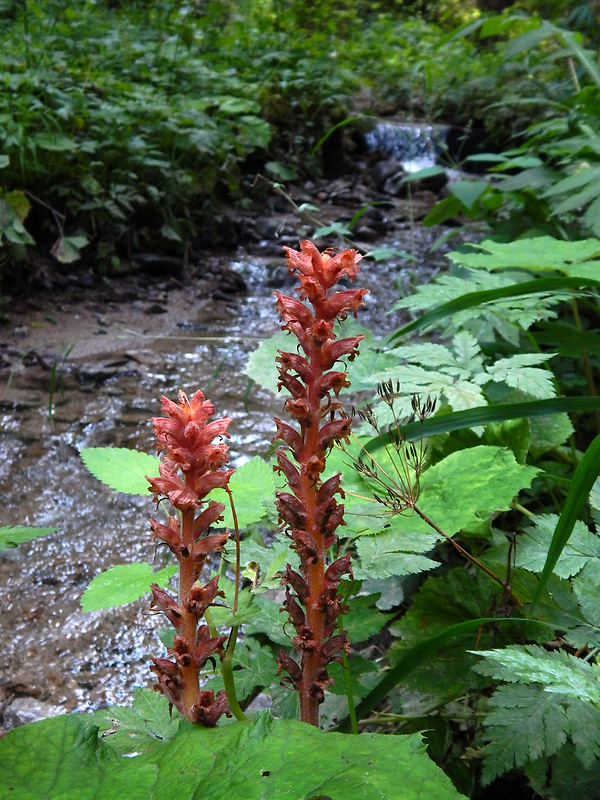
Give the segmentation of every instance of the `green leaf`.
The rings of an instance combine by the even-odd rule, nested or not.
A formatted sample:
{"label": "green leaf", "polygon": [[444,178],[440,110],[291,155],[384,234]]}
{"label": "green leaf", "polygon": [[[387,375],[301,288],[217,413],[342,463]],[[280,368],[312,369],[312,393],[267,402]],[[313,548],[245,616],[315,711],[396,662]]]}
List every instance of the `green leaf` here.
{"label": "green leaf", "polygon": [[135,450],[124,448],[98,447],[96,448],[84,448],[80,452],[83,462],[92,475],[105,484],[121,493],[143,495],[147,496],[150,488],[145,476],[158,477],[159,473],[158,468],[160,461],[157,457]]}
{"label": "green leaf", "polygon": [[380,595],[361,595],[350,599],[348,604],[349,608],[342,618],[343,627],[347,632],[349,641],[354,644],[365,641],[379,632],[394,615],[383,613],[374,607]]}
{"label": "green leaf", "polygon": [[537,645],[511,645],[503,649],[476,652],[483,659],[474,668],[478,673],[489,676],[495,679],[513,683],[539,684],[548,692],[588,701],[596,704],[600,704],[600,666],[596,665],[563,651],[549,651]]}
{"label": "green leaf", "polygon": [[265,635],[273,642],[279,645],[286,647],[290,645],[291,637],[284,629],[287,617],[285,613],[281,612],[281,605],[264,595],[255,595],[253,603],[253,607],[258,612],[253,618],[245,627],[246,633],[258,636]]}
{"label": "green leaf", "polygon": [[[333,797],[337,800],[354,800],[359,793],[362,800],[379,800],[383,797],[392,797],[396,800],[416,800],[425,796],[434,800],[443,800],[460,797],[451,782],[428,758],[418,733],[408,736],[386,736],[369,733],[350,737],[335,733],[325,733],[295,720],[275,720],[261,713],[254,722],[229,725],[210,730],[185,724],[172,742],[157,748],[154,760],[158,767],[158,776],[152,795],[163,800],[174,800],[183,796],[207,800],[242,797],[246,800],[278,800],[285,797],[306,800]],[[210,775],[219,775],[219,780],[209,780]]]}
{"label": "green leaf", "polygon": [[170,705],[166,697],[150,689],[135,686],[134,693],[133,708],[114,706],[95,712],[94,719],[103,733],[103,740],[121,755],[135,753],[150,749],[158,741],[169,741],[174,737],[179,726],[180,716]]}
{"label": "green leaf", "polygon": [[352,232],[341,222],[335,222],[329,225],[317,228],[313,233],[313,238],[316,239],[333,235],[342,237],[347,236],[351,236]]}
{"label": "green leaf", "polygon": [[461,180],[452,184],[451,189],[452,194],[468,209],[472,209],[473,206],[482,195],[490,186],[489,182],[484,180]]}
{"label": "green leaf", "polygon": [[112,800],[124,798],[128,800],[148,800],[157,775],[156,765],[137,759],[124,759],[119,757],[112,748],[98,737],[98,728],[87,715],[73,714],[51,718],[33,724],[21,726],[9,732],[0,742],[0,784],[5,794],[19,800]]}
{"label": "green leaf", "polygon": [[[232,493],[239,527],[243,529],[263,518],[266,512],[266,504],[271,503],[275,490],[275,475],[272,466],[256,455],[249,461],[240,466],[232,476],[228,485]],[[230,501],[227,493],[220,488],[211,492],[210,499],[225,504],[223,525],[229,528],[234,527]]]}
{"label": "green leaf", "polygon": [[449,254],[449,258],[455,263],[465,266],[478,267],[490,270],[513,268],[518,268],[536,271],[554,270],[571,277],[580,277],[597,279],[600,262],[596,260],[600,254],[600,239],[589,239],[578,241],[558,240],[548,236],[518,240],[506,244],[487,240],[477,244],[471,244],[472,252],[454,252]]}
{"label": "green leaf", "polygon": [[8,165],[10,161],[9,156],[4,154],[0,154],[0,169],[4,168]]}
{"label": "green leaf", "polygon": [[57,527],[19,527],[5,526],[0,528],[0,551],[6,549],[15,547],[22,543],[33,540],[37,538],[57,532]]}
{"label": "green leaf", "polygon": [[291,345],[289,336],[281,331],[262,341],[257,349],[250,354],[244,369],[245,374],[256,384],[274,393],[278,392],[278,382],[279,378],[275,361],[279,350],[287,352]]}
{"label": "green leaf", "polygon": [[71,263],[78,260],[81,256],[81,249],[85,247],[88,243],[87,237],[83,236],[75,236],[67,237],[61,236],[55,243],[51,249],[51,253],[60,263]]}
{"label": "green leaf", "polygon": [[[262,689],[267,688],[277,681],[277,663],[274,655],[270,647],[260,645],[252,636],[245,636],[243,643],[237,643],[233,659],[234,677],[236,693],[239,700],[243,700],[250,696],[256,688]],[[215,692],[223,688],[222,677],[218,675],[208,681],[204,688]]]}
{"label": "green leaf", "polygon": [[582,458],[575,472],[554,534],[540,578],[537,590],[533,600],[533,607],[540,597],[557,562],[572,533],[576,521],[588,497],[594,483],[600,472],[600,434],[593,441]]}
{"label": "green leaf", "polygon": [[416,574],[436,568],[440,564],[422,554],[431,550],[437,538],[435,535],[419,532],[415,535],[411,535],[404,532],[386,531],[373,536],[363,536],[357,540],[357,555],[361,563],[353,569],[357,579],[369,578],[384,579],[393,576],[401,576]]}
{"label": "green leaf", "polygon": [[[600,565],[600,536],[590,532],[586,525],[580,521],[576,521],[571,535],[559,559],[554,568],[554,573],[563,578],[569,578],[579,573],[587,564]],[[539,515],[533,518],[534,527],[528,528],[524,535],[519,537],[516,558],[517,565],[534,572],[541,572],[545,564],[549,548],[559,517],[553,514]]]}
{"label": "green leaf", "polygon": [[492,741],[484,749],[483,785],[487,785],[497,776],[541,757],[554,755],[566,741],[569,726],[565,711],[558,696],[544,692],[543,686],[502,686],[493,693],[489,705],[492,710],[486,717],[484,724],[484,741]]}
{"label": "green leaf", "polygon": [[250,115],[245,115],[238,118],[237,122],[240,127],[240,136],[244,138],[246,146],[253,148],[267,148],[271,139],[271,128],[268,122],[258,117]]}
{"label": "green leaf", "polygon": [[512,452],[503,448],[482,445],[453,453],[423,473],[421,481],[421,492],[417,505],[421,511],[450,536],[479,519],[487,520],[492,513],[509,508],[513,499],[522,489],[530,486],[533,479],[539,472],[536,468],[518,464]]}
{"label": "green leaf", "polygon": [[492,759],[484,768],[484,782],[489,782],[498,774],[533,759],[554,754],[564,744],[567,734],[571,736],[582,764],[589,769],[600,755],[600,667],[562,651],[548,651],[535,645],[518,646],[513,645],[501,650],[483,651],[479,653],[483,660],[474,667],[477,672],[521,686],[500,687],[490,699],[490,706],[496,710],[487,717],[485,738],[493,740],[485,751]]}
{"label": "green leaf", "polygon": [[486,368],[487,373],[497,382],[504,381],[507,385],[538,398],[547,399],[554,397],[556,393],[553,381],[553,375],[551,371],[534,367],[533,365],[545,363],[557,354],[518,353],[507,358],[500,359]]}
{"label": "green leaf", "polygon": [[152,583],[157,583],[162,589],[166,586],[169,580],[178,570],[177,565],[168,566],[154,573],[150,564],[144,562],[116,566],[100,574],[93,579],[83,594],[81,600],[82,611],[87,612],[122,605],[133,602],[149,592]]}
{"label": "green leaf", "polygon": [[57,133],[40,134],[31,140],[32,145],[41,149],[58,152],[70,151],[74,152],[78,150],[79,146],[78,142],[74,139],[65,135]]}
{"label": "green leaf", "polygon": [[182,721],[174,738],[165,742],[157,741],[152,749],[133,758],[121,757],[97,735],[97,729],[85,715],[72,714],[13,729],[0,743],[0,785],[18,800],[68,800],[147,800],[151,797],[163,800],[243,798],[247,800],[280,800],[285,797],[318,800],[333,796],[337,800],[381,800],[384,796],[398,800],[456,800],[461,797],[448,778],[428,757],[420,734],[390,736],[367,733],[350,737],[337,733],[326,733],[295,720],[275,720],[262,712],[251,723],[240,723],[209,729]]}
{"label": "green leaf", "polygon": [[[593,278],[573,278],[549,277],[503,286],[493,289],[462,293],[457,297],[437,307],[395,332],[390,338],[390,343],[417,330],[432,327],[440,321],[459,312],[488,304],[494,304],[499,300],[542,294],[549,292],[558,292],[571,288],[582,288],[587,286],[600,287],[600,280]],[[439,285],[441,281],[430,284],[432,298],[437,290],[439,296]],[[408,307],[407,301],[402,301],[394,307]],[[460,283],[456,283],[456,290],[460,291]],[[496,311],[496,305],[491,305],[491,310]],[[466,288],[469,284],[464,281]]]}

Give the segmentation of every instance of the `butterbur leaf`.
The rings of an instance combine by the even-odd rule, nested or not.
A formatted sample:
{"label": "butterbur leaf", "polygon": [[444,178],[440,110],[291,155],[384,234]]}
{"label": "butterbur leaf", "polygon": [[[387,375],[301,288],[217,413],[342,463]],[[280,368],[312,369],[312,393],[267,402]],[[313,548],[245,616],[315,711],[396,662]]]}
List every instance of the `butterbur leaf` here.
{"label": "butterbur leaf", "polygon": [[169,566],[154,573],[150,564],[146,563],[134,563],[127,565],[118,565],[102,573],[94,578],[82,596],[81,605],[84,612],[93,611],[122,605],[133,602],[149,592],[152,583],[157,583],[162,589],[166,586],[171,576],[175,574],[178,569],[176,565]]}
{"label": "butterbur leaf", "polygon": [[15,547],[22,543],[56,532],[57,528],[53,527],[19,527],[5,526],[0,528],[0,551],[6,549]]}
{"label": "butterbur leaf", "polygon": [[[78,800],[111,798],[176,800],[183,797],[201,797],[205,800],[242,797],[246,800],[278,800],[283,797],[311,799],[330,797],[341,800],[372,800],[388,797],[398,800],[457,800],[461,797],[448,778],[428,757],[421,735],[390,736],[367,733],[351,737],[336,733],[326,733],[294,720],[274,719],[261,712],[254,721],[208,729],[182,721],[174,738],[166,742],[157,741],[152,749],[134,758],[120,758],[107,743],[97,738],[97,727],[90,724],[89,717],[77,714],[54,718],[12,730],[0,743],[0,785],[21,800],[77,796]],[[219,780],[211,779],[217,768]]]}
{"label": "butterbur leaf", "polygon": [[157,692],[137,686],[134,690],[133,707],[111,706],[95,713],[94,718],[103,732],[103,740],[121,755],[150,749],[157,741],[168,741],[173,738],[179,726],[180,717],[176,710],[169,706],[168,699]]}
{"label": "butterbur leaf", "polygon": [[99,480],[117,491],[128,494],[136,494],[149,496],[149,484],[145,476],[158,477],[160,460],[156,457],[139,451],[125,448],[97,447],[81,449],[80,454],[87,469]]}
{"label": "butterbur leaf", "polygon": [[90,716],[77,714],[59,716],[16,728],[0,741],[0,786],[6,796],[13,796],[19,800],[34,800],[77,797],[77,800],[97,800],[101,797],[108,798],[125,797],[129,800],[148,800],[156,775],[156,766],[140,759],[120,758],[111,747],[98,737],[98,727]]}

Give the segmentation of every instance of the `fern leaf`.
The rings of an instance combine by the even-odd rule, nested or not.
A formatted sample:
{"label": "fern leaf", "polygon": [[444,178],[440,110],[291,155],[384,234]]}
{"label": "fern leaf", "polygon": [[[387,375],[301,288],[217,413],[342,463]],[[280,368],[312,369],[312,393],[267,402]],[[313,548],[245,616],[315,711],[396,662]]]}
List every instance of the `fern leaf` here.
{"label": "fern leaf", "polygon": [[485,759],[482,776],[483,785],[487,785],[496,777],[512,769],[520,767],[543,756],[554,755],[566,741],[569,725],[565,709],[557,696],[546,693],[541,686],[514,685],[501,687],[491,696],[490,705],[494,710],[486,717],[484,739],[489,741],[484,750]]}
{"label": "fern leaf", "polygon": [[504,382],[510,386],[534,397],[542,399],[548,399],[556,395],[552,374],[549,370],[538,368],[532,365],[544,363],[557,354],[520,353],[507,358],[500,359],[487,368],[487,372],[495,382]]}

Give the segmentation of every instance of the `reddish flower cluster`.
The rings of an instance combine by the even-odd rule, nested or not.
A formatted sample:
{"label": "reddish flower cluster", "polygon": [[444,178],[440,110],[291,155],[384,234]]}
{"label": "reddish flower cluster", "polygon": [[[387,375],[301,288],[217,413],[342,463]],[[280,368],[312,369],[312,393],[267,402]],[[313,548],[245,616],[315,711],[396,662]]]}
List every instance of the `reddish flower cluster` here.
{"label": "reddish flower cluster", "polygon": [[222,593],[218,589],[218,578],[214,578],[203,587],[196,583],[209,554],[221,550],[230,534],[205,535],[210,525],[220,519],[225,506],[212,500],[202,509],[204,499],[213,488],[226,488],[233,471],[221,469],[228,459],[228,447],[225,443],[212,444],[215,437],[228,436],[226,430],[231,421],[229,417],[207,423],[208,418],[214,414],[214,407],[199,390],[190,399],[180,391],[178,404],[162,397],[162,410],[165,416],[151,419],[159,448],[164,451],[157,478],[147,477],[156,502],[166,497],[179,514],[168,518],[166,526],[151,518],[150,523],[153,537],[166,544],[180,562],[180,581],[178,602],[156,585],[152,584],[153,604],[164,613],[176,630],[172,646],[167,650],[175,659],[153,658],[152,670],[158,677],[158,688],[190,721],[213,727],[222,715],[229,712],[224,690],[217,694],[199,689],[199,672],[210,658],[221,654],[226,636],[212,637],[206,624],[200,623],[204,613]]}
{"label": "reddish flower cluster", "polygon": [[[356,278],[360,256],[355,250],[345,250],[335,255],[327,251],[320,253],[310,241],[301,241],[301,251],[286,248],[290,273],[299,277],[299,300],[276,292],[278,310],[283,322],[282,327],[298,339],[305,355],[280,351],[278,359],[279,386],[287,389],[291,396],[285,403],[286,410],[299,423],[299,430],[276,418],[277,436],[289,446],[296,464],[292,463],[283,447],[277,451],[278,470],[284,474],[291,492],[277,492],[277,507],[300,558],[300,572],[295,572],[288,564],[285,578],[286,600],[283,607],[296,631],[293,644],[300,654],[300,664],[282,651],[278,666],[289,674],[288,681],[299,691],[301,720],[318,726],[318,708],[324,697],[324,691],[332,681],[327,672],[327,665],[350,647],[345,634],[335,634],[338,616],[343,611],[337,587],[343,574],[352,574],[350,556],[343,556],[327,566],[327,552],[337,541],[336,530],[343,522],[344,507],[333,496],[342,493],[339,473],[322,482],[321,476],[325,469],[327,452],[336,441],[347,440],[351,424],[350,418],[334,418],[341,404],[336,398],[342,388],[349,386],[346,372],[331,369],[342,356],[353,360],[362,336],[337,339],[333,331],[335,321],[344,319],[349,312],[356,315],[367,289],[331,291],[341,277]],[[312,312],[302,301],[307,300],[313,308]]]}

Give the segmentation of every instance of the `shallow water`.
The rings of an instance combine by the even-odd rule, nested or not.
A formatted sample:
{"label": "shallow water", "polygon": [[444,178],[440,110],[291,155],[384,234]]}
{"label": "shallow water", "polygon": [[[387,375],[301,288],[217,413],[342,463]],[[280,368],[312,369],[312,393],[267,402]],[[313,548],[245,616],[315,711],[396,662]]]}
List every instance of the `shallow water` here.
{"label": "shallow water", "polygon": [[[284,259],[239,254],[221,259],[224,266],[243,275],[250,291],[230,304],[195,296],[203,287],[192,283],[166,296],[170,313],[159,321],[123,306],[101,308],[99,318],[106,328],[91,331],[74,319],[63,340],[55,329],[53,342],[32,342],[29,352],[41,352],[47,369],[17,368],[0,372],[0,492],[3,502],[2,525],[53,525],[58,533],[0,553],[0,662],[0,726],[5,728],[64,711],[85,710],[130,700],[134,685],[150,685],[149,655],[165,653],[155,633],[165,622],[149,611],[147,597],[128,606],[85,614],[80,610],[80,596],[94,576],[116,564],[154,558],[154,548],[148,541],[148,517],[154,512],[151,499],[119,494],[98,483],[85,469],[78,453],[81,448],[106,445],[152,450],[152,432],[147,418],[158,414],[161,394],[176,398],[179,388],[191,394],[200,387],[216,406],[218,415],[231,415],[231,457],[234,464],[267,451],[273,432],[272,414],[281,412],[282,399],[250,383],[243,370],[247,356],[259,341],[280,329],[274,314],[271,278]],[[385,316],[391,305],[412,281],[426,280],[444,259],[425,255],[433,237],[428,231],[416,232],[417,260],[408,266],[396,263],[368,264],[359,283],[371,289],[360,320],[382,334],[401,323],[397,315]],[[59,370],[64,392],[55,381],[53,426],[47,410],[50,382],[47,365],[76,341],[76,346]],[[155,557],[155,569],[162,565],[163,553]]]}

